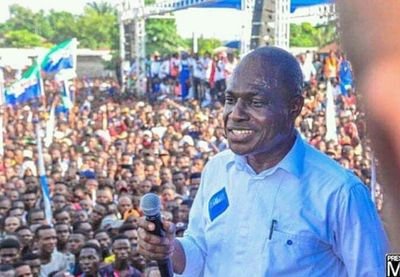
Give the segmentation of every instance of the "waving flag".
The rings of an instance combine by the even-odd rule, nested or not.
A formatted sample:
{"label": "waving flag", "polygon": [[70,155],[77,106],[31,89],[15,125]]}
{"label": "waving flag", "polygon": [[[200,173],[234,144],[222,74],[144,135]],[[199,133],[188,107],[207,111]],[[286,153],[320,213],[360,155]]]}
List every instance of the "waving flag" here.
{"label": "waving flag", "polygon": [[54,73],[58,72],[63,69],[75,68],[76,58],[76,48],[77,42],[75,38],[63,42],[57,45],[50,49],[49,53],[45,56],[41,64],[43,70],[48,73]]}
{"label": "waving flag", "polygon": [[23,74],[21,79],[16,82],[7,89],[5,91],[5,102],[9,105],[13,105],[22,104],[32,99],[37,98],[41,96],[40,73],[39,69],[35,61],[32,66]]}

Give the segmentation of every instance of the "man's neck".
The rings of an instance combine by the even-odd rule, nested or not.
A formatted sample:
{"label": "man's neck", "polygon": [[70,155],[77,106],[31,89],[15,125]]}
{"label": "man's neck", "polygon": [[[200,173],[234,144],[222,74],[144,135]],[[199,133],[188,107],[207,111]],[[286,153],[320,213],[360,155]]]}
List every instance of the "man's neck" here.
{"label": "man's neck", "polygon": [[290,150],[294,144],[296,139],[296,132],[294,129],[293,132],[289,134],[287,139],[283,143],[282,145],[276,146],[267,153],[265,152],[253,155],[247,157],[247,162],[251,167],[257,174],[265,170],[273,167],[279,163],[286,155]]}
{"label": "man's neck", "polygon": [[51,257],[52,253],[44,252],[46,251],[41,250],[39,253],[40,261],[41,259],[42,264],[47,264],[51,262]]}
{"label": "man's neck", "polygon": [[114,268],[117,270],[121,271],[122,270],[128,270],[129,268],[129,264],[128,260],[116,260],[114,264]]}

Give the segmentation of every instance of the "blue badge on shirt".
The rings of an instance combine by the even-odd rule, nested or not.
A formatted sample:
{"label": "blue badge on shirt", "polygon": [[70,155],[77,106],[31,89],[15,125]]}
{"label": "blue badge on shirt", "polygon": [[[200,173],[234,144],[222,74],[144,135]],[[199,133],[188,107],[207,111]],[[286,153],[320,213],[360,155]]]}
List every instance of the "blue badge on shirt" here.
{"label": "blue badge on shirt", "polygon": [[212,221],[220,215],[228,208],[229,204],[228,198],[227,195],[225,188],[224,188],[219,191],[213,195],[209,201],[208,205],[210,220]]}

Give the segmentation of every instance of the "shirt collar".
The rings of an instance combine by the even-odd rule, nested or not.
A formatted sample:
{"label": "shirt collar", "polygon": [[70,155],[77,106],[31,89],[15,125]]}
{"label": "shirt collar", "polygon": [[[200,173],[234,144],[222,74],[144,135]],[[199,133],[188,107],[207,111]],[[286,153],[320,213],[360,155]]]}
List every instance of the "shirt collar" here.
{"label": "shirt collar", "polygon": [[[296,139],[291,149],[286,155],[277,165],[272,168],[265,170],[259,174],[263,176],[273,174],[278,168],[282,169],[300,179],[303,173],[304,165],[303,160],[304,162],[305,147],[304,142],[299,133],[296,133]],[[238,170],[242,171],[247,167],[249,167],[247,160],[245,156],[234,154],[232,159],[227,163],[227,167],[231,166],[234,163]]]}

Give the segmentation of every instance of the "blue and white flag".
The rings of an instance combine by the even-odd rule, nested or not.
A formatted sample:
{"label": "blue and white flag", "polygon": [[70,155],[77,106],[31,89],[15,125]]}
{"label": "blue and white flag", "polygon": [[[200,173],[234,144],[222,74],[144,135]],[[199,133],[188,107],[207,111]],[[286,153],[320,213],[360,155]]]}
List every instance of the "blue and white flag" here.
{"label": "blue and white flag", "polygon": [[53,47],[44,58],[41,64],[43,71],[50,73],[54,73],[58,72],[63,69],[68,69],[76,67],[76,53],[77,41],[74,37],[61,43]]}
{"label": "blue and white flag", "polygon": [[37,151],[39,173],[39,177],[41,188],[46,219],[48,224],[52,225],[52,212],[50,198],[50,192],[48,183],[46,175],[45,165],[44,161],[42,144],[41,135],[40,122],[37,120],[35,124],[36,137],[37,145]]}
{"label": "blue and white flag", "polygon": [[41,96],[41,92],[40,73],[39,68],[35,61],[34,64],[23,74],[21,79],[17,81],[5,90],[5,103],[9,105],[13,105],[22,104],[27,102],[35,98],[39,98]]}

